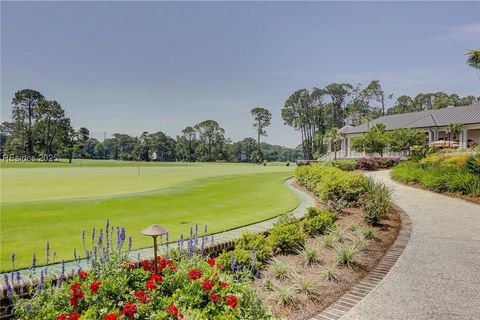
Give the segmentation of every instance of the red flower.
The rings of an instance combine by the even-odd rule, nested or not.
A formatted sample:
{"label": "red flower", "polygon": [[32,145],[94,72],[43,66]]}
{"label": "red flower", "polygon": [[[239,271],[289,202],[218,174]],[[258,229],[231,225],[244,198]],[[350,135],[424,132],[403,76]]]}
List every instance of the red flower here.
{"label": "red flower", "polygon": [[72,312],[74,313],[71,313],[68,319],[71,320],[77,320],[79,319],[81,315],[77,312]]}
{"label": "red flower", "polygon": [[154,280],[149,280],[151,281],[148,281],[145,285],[146,288],[151,290],[155,290],[156,288],[156,284]]}
{"label": "red flower", "polygon": [[134,294],[134,296],[144,304],[147,304],[149,301],[150,297],[143,291],[135,291]]}
{"label": "red flower", "polygon": [[147,260],[142,260],[140,263],[140,264],[143,268],[146,271],[151,270],[153,266],[153,263],[151,261]]}
{"label": "red flower", "polygon": [[107,314],[109,315],[105,315],[103,319],[104,320],[117,320],[117,316],[114,314]]}
{"label": "red flower", "polygon": [[178,307],[172,304],[167,308],[165,310],[166,312],[174,316],[175,317],[179,316],[178,315]]}
{"label": "red flower", "polygon": [[73,306],[77,306],[78,304],[77,298],[76,297],[72,295],[70,298],[70,304]]}
{"label": "red flower", "polygon": [[61,314],[57,316],[56,319],[57,320],[65,320],[67,319],[66,314]]}
{"label": "red flower", "polygon": [[176,267],[174,266],[170,266],[169,270],[173,272],[174,271],[176,270]]}
{"label": "red flower", "polygon": [[228,285],[228,283],[226,282],[220,282],[220,286],[223,288],[226,288]]}
{"label": "red flower", "polygon": [[163,281],[163,277],[159,274],[154,274],[150,277],[150,281],[158,282],[162,282]]}
{"label": "red flower", "polygon": [[231,295],[227,297],[226,302],[231,308],[235,309],[237,306],[238,302],[237,298],[233,295]]}
{"label": "red flower", "polygon": [[221,300],[221,297],[216,294],[217,293],[212,292],[209,296],[210,300],[214,303],[216,304],[217,303]]}
{"label": "red flower", "polygon": [[87,277],[87,273],[83,271],[79,271],[79,273],[78,273],[80,278],[83,280],[85,280]]}
{"label": "red flower", "polygon": [[184,317],[185,316],[181,313],[179,313],[178,316],[179,319],[183,319]]}
{"label": "red flower", "polygon": [[127,303],[126,303],[123,309],[123,314],[130,318],[133,318],[134,314],[137,312],[137,308],[136,304],[134,304],[129,302]]}
{"label": "red flower", "polygon": [[98,290],[101,284],[101,282],[97,281],[93,281],[90,286],[90,289],[91,291],[96,293]]}
{"label": "red flower", "polygon": [[196,269],[191,269],[193,270],[190,270],[188,274],[190,279],[192,280],[196,280],[201,278],[202,276],[202,272],[200,270]]}
{"label": "red flower", "polygon": [[75,283],[71,285],[70,288],[72,292],[73,293],[79,290],[81,286],[81,284],[79,283]]}
{"label": "red flower", "polygon": [[209,279],[205,279],[202,283],[203,284],[201,284],[203,288],[205,291],[209,291],[214,287],[214,283],[213,281]]}
{"label": "red flower", "polygon": [[216,260],[214,259],[209,259],[207,262],[209,265],[213,267],[214,265],[215,267]]}

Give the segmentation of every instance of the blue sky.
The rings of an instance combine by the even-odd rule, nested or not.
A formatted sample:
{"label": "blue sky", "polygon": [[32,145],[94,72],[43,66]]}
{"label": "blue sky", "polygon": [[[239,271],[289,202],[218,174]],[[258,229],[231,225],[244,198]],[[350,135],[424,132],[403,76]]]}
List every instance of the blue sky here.
{"label": "blue sky", "polygon": [[60,102],[76,127],[85,126],[98,138],[117,132],[139,135],[143,130],[153,132],[161,130],[174,137],[185,127],[206,119],[216,119],[226,130],[226,135],[235,140],[255,135],[249,110],[254,106],[264,106],[271,110],[273,117],[266,141],[293,147],[299,143],[299,134],[283,124],[279,111],[289,94],[300,88],[322,87],[332,82],[368,83],[372,79],[380,79],[387,93],[414,95],[419,92],[444,91],[461,95],[480,94],[480,74],[465,64],[465,50],[480,46],[480,2],[387,2],[338,3],[276,2],[251,3],[213,2],[208,3],[122,2],[1,2],[1,121],[9,120],[11,99],[15,91],[24,88],[33,88]]}

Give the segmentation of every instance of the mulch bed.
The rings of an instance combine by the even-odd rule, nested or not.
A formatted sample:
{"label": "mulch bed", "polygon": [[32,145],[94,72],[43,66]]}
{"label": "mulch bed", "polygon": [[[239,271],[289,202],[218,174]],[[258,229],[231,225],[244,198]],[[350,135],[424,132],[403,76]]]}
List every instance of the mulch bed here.
{"label": "mulch bed", "polygon": [[[308,238],[308,243],[318,248],[319,262],[313,265],[304,267],[302,263],[302,258],[298,255],[277,256],[276,258],[287,262],[295,271],[298,275],[314,280],[316,284],[314,294],[309,297],[305,296],[301,297],[294,303],[289,306],[281,306],[277,304],[273,292],[264,288],[261,281],[257,281],[256,289],[266,305],[271,306],[276,314],[280,317],[290,319],[307,319],[319,313],[341,297],[345,293],[356,284],[361,281],[364,276],[375,267],[394,242],[401,226],[400,216],[397,210],[392,207],[386,218],[380,224],[375,226],[375,238],[367,241],[365,249],[355,257],[356,262],[353,267],[347,267],[336,265],[334,269],[336,280],[330,281],[326,280],[322,272],[324,268],[335,264],[335,250],[324,247],[320,238]],[[359,231],[348,231],[348,226],[354,223],[361,227],[365,226],[363,219],[363,211],[359,208],[348,208],[338,215],[337,224],[345,231],[347,236],[355,237]],[[279,285],[292,285],[290,280],[277,281]],[[316,197],[317,206],[321,209],[325,205]],[[296,183],[295,187],[304,191],[309,192],[304,188]],[[268,268],[265,274],[269,274]]]}

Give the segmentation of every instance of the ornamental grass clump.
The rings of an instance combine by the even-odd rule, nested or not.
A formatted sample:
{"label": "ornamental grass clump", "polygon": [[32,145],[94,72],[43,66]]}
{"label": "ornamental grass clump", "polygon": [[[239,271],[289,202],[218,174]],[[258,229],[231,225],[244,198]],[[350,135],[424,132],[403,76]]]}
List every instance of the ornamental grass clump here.
{"label": "ornamental grass clump", "polygon": [[333,265],[328,265],[330,266],[325,266],[322,271],[322,274],[324,278],[328,281],[332,281],[336,279],[335,270],[335,266]]}
{"label": "ornamental grass clump", "polygon": [[347,243],[343,243],[343,244],[338,245],[335,247],[335,251],[336,259],[337,263],[344,266],[351,267],[355,264],[355,255],[356,255],[358,251],[354,244]]}
{"label": "ornamental grass clump", "polygon": [[390,207],[392,191],[389,187],[382,182],[375,181],[372,177],[368,177],[365,182],[365,193],[361,202],[362,207],[365,212],[364,217],[364,221],[370,224],[374,224],[380,222],[387,214]]}
{"label": "ornamental grass clump", "polygon": [[293,305],[298,302],[299,299],[298,294],[297,288],[293,285],[288,286],[286,285],[276,285],[274,289],[274,293],[273,295],[278,305],[282,306],[286,306]]}
{"label": "ornamental grass clump", "polygon": [[281,280],[284,280],[289,277],[289,272],[291,268],[286,261],[282,260],[283,259],[273,258],[271,262],[271,267],[274,278]]}
{"label": "ornamental grass clump", "polygon": [[318,262],[318,251],[316,247],[312,245],[306,244],[302,249],[298,251],[299,256],[302,257],[302,262],[304,266],[309,266],[317,262]]}

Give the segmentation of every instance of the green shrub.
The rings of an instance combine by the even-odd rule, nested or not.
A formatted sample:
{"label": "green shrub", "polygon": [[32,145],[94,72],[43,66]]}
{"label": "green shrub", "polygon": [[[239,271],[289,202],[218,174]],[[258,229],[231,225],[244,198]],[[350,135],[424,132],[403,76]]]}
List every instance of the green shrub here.
{"label": "green shrub", "polygon": [[473,156],[471,157],[466,161],[464,166],[466,170],[473,174],[480,176],[480,155],[476,155],[478,156]]}
{"label": "green shrub", "polygon": [[471,173],[467,171],[463,172],[459,171],[456,175],[452,176],[448,183],[448,188],[450,192],[455,192],[467,195],[480,196],[480,176]]}
{"label": "green shrub", "polygon": [[[237,270],[252,270],[253,268],[257,269],[261,267],[262,263],[255,258],[255,252],[239,248],[235,248],[234,250],[230,251],[226,251],[219,255],[217,259],[223,270],[227,272],[232,273]],[[235,270],[232,270],[232,260],[235,267]]]}
{"label": "green shrub", "polygon": [[333,161],[325,161],[321,163],[322,165],[335,167],[344,171],[351,171],[355,170],[357,163],[355,160],[337,160]]}
{"label": "green shrub", "polygon": [[470,156],[466,155],[456,155],[452,156],[448,156],[443,159],[442,164],[447,166],[456,167],[460,167],[464,166],[466,162],[470,159]]}
{"label": "green shrub", "polygon": [[367,177],[365,184],[365,189],[366,191],[362,200],[362,207],[364,210],[364,221],[371,224],[377,223],[385,217],[388,212],[390,205],[392,192],[390,188],[383,183],[375,181],[372,177]]}
{"label": "green shrub", "polygon": [[364,184],[365,178],[361,175],[347,172],[337,169],[337,171],[332,174],[326,175],[324,179],[316,185],[315,191],[323,201],[345,201],[352,204],[358,200],[360,195],[364,190]]}
{"label": "green shrub", "polygon": [[269,243],[264,235],[247,231],[242,234],[241,238],[236,241],[236,248],[245,249],[243,250],[251,251],[255,250],[256,254],[256,260],[263,263],[268,260],[272,253],[272,249]]}
{"label": "green shrub", "polygon": [[480,175],[475,173],[480,171],[480,156],[475,156],[468,159],[462,167],[457,167],[443,163],[438,165],[422,167],[420,164],[412,162],[405,162],[394,168],[392,172],[392,177],[397,180],[403,182],[420,184],[428,189],[439,192],[450,192],[476,196],[480,195]]}
{"label": "green shrub", "polygon": [[275,253],[294,253],[304,245],[305,241],[305,236],[302,232],[298,221],[296,218],[289,216],[282,216],[279,220],[270,231],[267,239],[270,245]]}
{"label": "green shrub", "polygon": [[331,212],[319,210],[323,212],[317,214],[312,217],[306,218],[302,221],[301,226],[302,224],[302,229],[308,236],[321,235],[325,233],[334,223],[336,219],[336,214]]}
{"label": "green shrub", "polygon": [[414,152],[409,156],[409,160],[411,160],[415,162],[417,162],[425,158],[430,155],[434,154],[438,154],[439,150],[438,148],[430,147],[420,147],[422,148],[417,148],[413,150]]}

